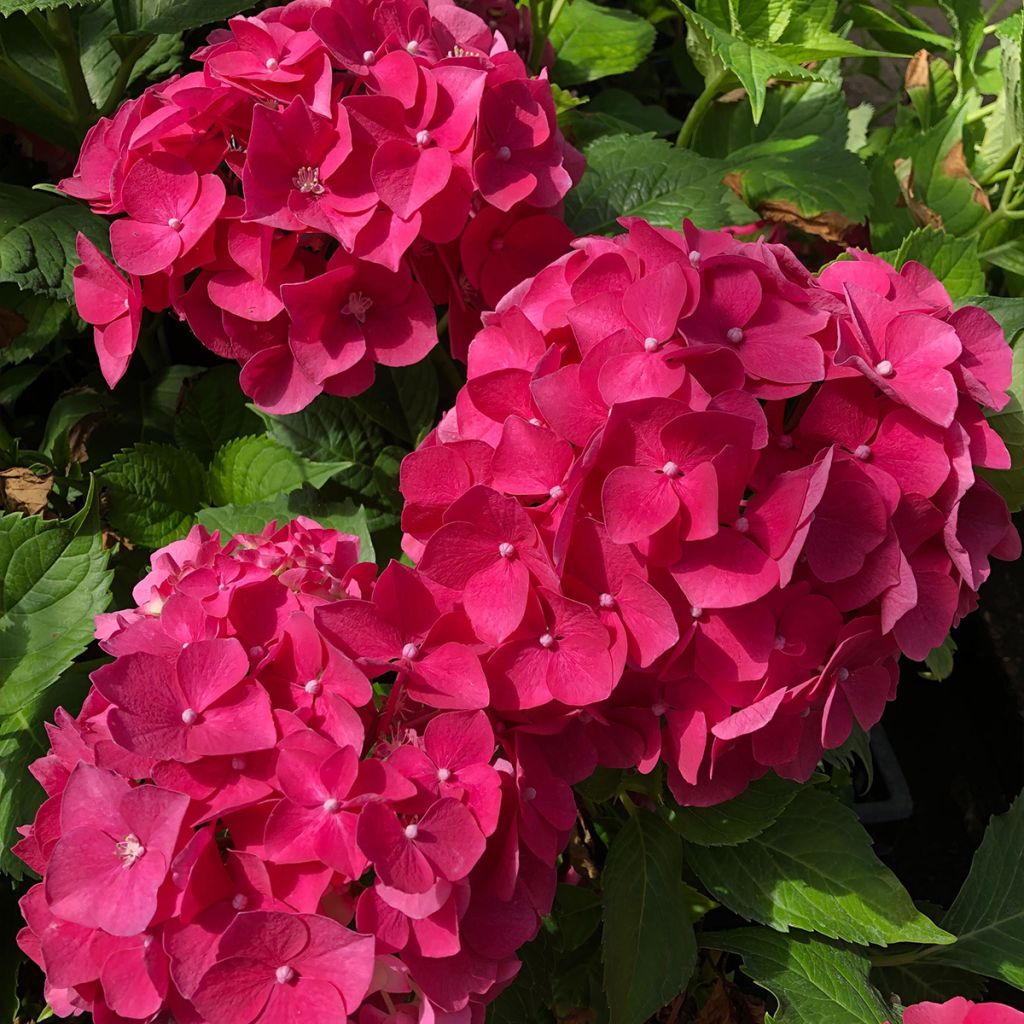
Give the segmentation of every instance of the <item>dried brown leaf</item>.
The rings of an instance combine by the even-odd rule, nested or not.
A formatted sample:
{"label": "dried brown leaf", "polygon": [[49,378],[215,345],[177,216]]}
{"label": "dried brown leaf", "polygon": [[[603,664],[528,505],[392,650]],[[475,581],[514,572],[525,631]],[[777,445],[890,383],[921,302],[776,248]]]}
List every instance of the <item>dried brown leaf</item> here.
{"label": "dried brown leaf", "polygon": [[905,88],[908,92],[913,89],[922,88],[928,88],[930,84],[930,76],[929,65],[931,56],[926,49],[921,49],[910,58],[905,72],[904,81]]}
{"label": "dried brown leaf", "polygon": [[694,1024],[764,1024],[765,1008],[763,1004],[747,996],[736,986],[721,976],[716,982],[710,997],[694,1020]]}
{"label": "dried brown leaf", "polygon": [[53,483],[53,473],[39,476],[27,467],[14,467],[0,472],[0,500],[6,512],[21,512],[27,515],[38,515],[46,512]]}

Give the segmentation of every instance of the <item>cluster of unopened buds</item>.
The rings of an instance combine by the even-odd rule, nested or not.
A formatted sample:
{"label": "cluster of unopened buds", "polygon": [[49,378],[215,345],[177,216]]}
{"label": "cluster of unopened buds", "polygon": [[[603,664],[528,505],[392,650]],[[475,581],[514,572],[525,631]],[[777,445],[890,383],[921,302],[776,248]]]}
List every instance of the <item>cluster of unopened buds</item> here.
{"label": "cluster of unopened buds", "polygon": [[1008,469],[1008,451],[981,411],[1006,405],[1011,352],[996,322],[979,307],[956,308],[935,276],[914,261],[897,271],[879,258],[854,250],[813,278],[783,246],[685,227],[681,234],[632,219],[618,238],[581,238],[570,252],[504,297],[468,350],[468,382],[442,423],[402,465],[404,547],[425,577],[458,593],[475,634],[495,648],[484,660],[494,709],[519,727],[556,738],[562,758],[648,771],[661,759],[677,801],[709,805],[731,797],[769,770],[801,781],[858,726],[869,730],[895,693],[900,653],[922,661],[975,604],[991,558],[1015,558],[1022,548],[1002,498],[973,468]]}
{"label": "cluster of unopened buds", "polygon": [[75,281],[78,312],[93,328],[101,369],[111,387],[121,378],[136,347],[143,311],[173,308],[208,349],[241,365],[241,386],[261,407],[280,414],[302,408],[320,393],[358,395],[372,384],[376,365],[401,366],[420,361],[437,342],[436,304],[447,304],[453,353],[461,358],[485,308],[491,308],[504,292],[566,250],[571,236],[560,217],[560,202],[582,169],[582,159],[560,135],[547,76],[533,78],[500,29],[523,39],[522,24],[501,6],[488,22],[448,0],[333,0],[329,4],[298,0],[251,17],[235,17],[193,55],[204,67],[153,86],[90,129],[74,174],[60,188],[111,218],[110,245],[116,267],[82,234]]}

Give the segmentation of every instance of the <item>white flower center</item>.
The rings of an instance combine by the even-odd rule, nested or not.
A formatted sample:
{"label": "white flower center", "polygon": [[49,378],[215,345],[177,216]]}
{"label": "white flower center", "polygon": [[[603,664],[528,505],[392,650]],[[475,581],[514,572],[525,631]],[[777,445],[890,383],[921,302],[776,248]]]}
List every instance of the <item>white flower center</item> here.
{"label": "white flower center", "polygon": [[892,362],[888,360],[882,360],[876,365],[875,370],[880,376],[888,378],[894,375],[895,369]]}
{"label": "white flower center", "polygon": [[243,894],[237,894],[232,899],[231,903],[233,908],[238,911],[242,911],[248,906],[249,900],[247,896]]}
{"label": "white flower center", "polygon": [[360,292],[352,292],[348,297],[346,303],[341,310],[342,315],[350,315],[354,317],[359,324],[364,323],[368,312],[373,307],[373,299]]}
{"label": "white flower center", "polygon": [[276,58],[270,57],[265,62],[265,66],[269,71],[274,72],[279,69],[279,63]]}
{"label": "white flower center", "polygon": [[128,833],[115,847],[116,854],[121,861],[123,868],[127,869],[133,866],[145,853],[145,848],[137,836],[133,833]]}
{"label": "white flower center", "polygon": [[451,771],[446,768],[438,768],[436,775],[438,782],[447,782],[451,776]]}
{"label": "white flower center", "polygon": [[425,130],[420,130],[416,135],[415,140],[418,147],[424,147],[428,145],[431,137],[429,132]]}
{"label": "white flower center", "polygon": [[418,50],[418,42],[415,40],[410,40],[406,45],[405,49],[411,54],[415,54]]}
{"label": "white flower center", "polygon": [[177,217],[170,217],[167,222],[167,226],[173,230],[180,232],[183,227],[183,223],[181,219]]}
{"label": "white flower center", "polygon": [[515,552],[514,546],[510,543],[506,542],[499,543],[498,551],[501,558],[511,558]]}
{"label": "white flower center", "polygon": [[418,824],[412,823],[405,827],[404,832],[407,839],[412,840],[416,839],[418,832]]}
{"label": "white flower center", "polygon": [[322,809],[329,814],[334,814],[338,812],[340,807],[340,803],[336,798],[330,797],[323,802]]}
{"label": "white flower center", "polygon": [[367,50],[363,52],[362,57],[363,62],[367,64],[373,63],[375,58],[375,52],[372,50]]}
{"label": "white flower center", "polygon": [[733,344],[737,344],[743,341],[744,333],[740,327],[732,327],[727,331],[726,336],[728,341]]}
{"label": "white flower center", "polygon": [[413,660],[417,657],[419,649],[417,644],[411,642],[405,644],[402,649],[402,657],[408,660]]}
{"label": "white flower center", "polygon": [[546,649],[550,649],[555,643],[554,637],[549,633],[544,633],[539,637],[538,641],[541,646]]}
{"label": "white flower center", "polygon": [[285,984],[291,981],[295,975],[293,968],[287,965],[282,965],[277,968],[275,972],[276,981],[280,984]]}
{"label": "white flower center", "polygon": [[680,471],[678,465],[672,461],[667,461],[662,468],[662,472],[669,477],[676,477],[680,475]]}
{"label": "white flower center", "polygon": [[186,725],[192,725],[198,720],[198,714],[193,708],[186,708],[181,714],[181,720]]}
{"label": "white flower center", "polygon": [[317,679],[311,679],[305,683],[303,688],[306,693],[312,695],[318,694],[321,690],[321,682]]}
{"label": "white flower center", "polygon": [[559,485],[554,485],[549,492],[549,496],[556,501],[560,500],[564,497],[565,493],[564,489]]}
{"label": "white flower center", "polygon": [[299,168],[293,179],[294,186],[302,193],[317,196],[324,194],[326,188],[320,183],[319,168],[306,165]]}
{"label": "white flower center", "polygon": [[701,606],[693,605],[690,610],[691,616],[695,619],[700,618],[703,614],[703,609]]}
{"label": "white flower center", "polygon": [[599,606],[604,609],[610,609],[615,607],[616,602],[614,596],[609,593],[602,593],[599,597]]}
{"label": "white flower center", "polygon": [[652,336],[649,336],[644,339],[643,344],[645,351],[649,353],[657,351],[659,347],[659,343],[657,339]]}
{"label": "white flower center", "polygon": [[504,145],[499,147],[496,154],[501,161],[508,161],[511,157],[511,151],[509,147]]}
{"label": "white flower center", "polygon": [[865,444],[861,444],[853,451],[856,458],[862,461],[866,461],[871,458],[872,451],[871,447]]}

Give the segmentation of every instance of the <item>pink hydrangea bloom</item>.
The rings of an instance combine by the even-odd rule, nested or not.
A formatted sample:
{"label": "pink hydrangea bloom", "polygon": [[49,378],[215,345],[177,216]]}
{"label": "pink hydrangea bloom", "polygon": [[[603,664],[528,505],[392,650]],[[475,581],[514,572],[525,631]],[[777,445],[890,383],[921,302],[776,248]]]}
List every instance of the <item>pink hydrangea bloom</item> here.
{"label": "pink hydrangea bloom", "polygon": [[529,48],[529,24],[509,15],[500,21],[516,38],[506,39],[484,6],[481,17],[447,0],[333,0],[321,4],[295,0],[252,17],[234,17],[194,54],[202,69],[152,86],[89,130],[74,173],[60,187],[111,219],[110,238],[115,263],[130,275],[128,285],[82,239],[75,293],[81,314],[92,324],[103,373],[111,386],[122,376],[135,346],[144,291],[149,310],[172,309],[211,351],[240,363],[240,384],[259,406],[277,414],[297,411],[323,392],[353,396],[372,385],[375,365],[402,366],[418,361],[437,343],[436,305],[449,305],[453,353],[461,359],[483,309],[567,249],[571,236],[561,220],[560,201],[582,172],[582,160],[558,131],[547,73],[532,80],[523,59],[508,44]]}
{"label": "pink hydrangea bloom", "polygon": [[703,804],[726,800],[768,769],[801,780],[857,726],[871,728],[895,693],[898,655],[923,659],[973,605],[992,558],[1016,558],[1021,546],[1002,501],[973,468],[1008,468],[1007,451],[978,408],[1001,408],[1010,382],[1010,353],[994,321],[980,308],[954,309],[942,286],[917,263],[899,270],[856,250],[814,279],[783,247],[685,227],[682,234],[628,219],[616,239],[589,238],[502,298],[468,349],[468,382],[444,420],[403,468],[405,549],[426,576],[458,591],[471,624],[495,649],[484,660],[493,706],[508,715],[528,710],[540,737],[581,731],[593,759],[651,769],[652,713],[673,792],[681,802]]}

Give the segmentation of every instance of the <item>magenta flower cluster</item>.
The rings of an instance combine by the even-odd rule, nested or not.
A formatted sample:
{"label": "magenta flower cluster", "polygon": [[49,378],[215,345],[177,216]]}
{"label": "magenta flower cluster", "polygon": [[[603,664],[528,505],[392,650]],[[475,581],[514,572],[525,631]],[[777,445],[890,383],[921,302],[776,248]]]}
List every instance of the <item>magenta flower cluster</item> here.
{"label": "magenta flower cluster", "polygon": [[769,770],[801,781],[858,726],[870,729],[895,693],[899,654],[922,661],[975,604],[991,558],[1015,558],[1022,549],[1002,498],[972,468],[1008,469],[1009,453],[982,413],[1006,404],[1012,355],[996,322],[980,307],[955,308],[936,277],[914,261],[897,271],[875,255],[854,251],[813,278],[783,246],[685,227],[683,235],[633,219],[619,238],[581,238],[569,253],[504,297],[468,350],[468,381],[451,412],[402,467],[405,545],[424,577],[455,592],[474,634],[495,649],[483,659],[493,709],[517,728],[555,737],[563,760],[649,770],[661,759],[677,801],[705,805],[728,799]]}
{"label": "magenta flower cluster", "polygon": [[[79,313],[93,327],[101,368],[111,387],[121,378],[136,347],[143,310],[174,309],[207,348],[241,365],[241,386],[262,408],[279,413],[297,411],[319,394],[354,395],[371,386],[376,365],[401,366],[420,361],[437,342],[435,304],[448,304],[455,355],[461,355],[479,324],[479,309],[490,308],[505,291],[567,249],[571,235],[559,217],[560,202],[582,169],[582,160],[559,133],[547,77],[531,79],[522,59],[484,20],[450,0],[334,0],[330,4],[298,0],[251,17],[235,17],[194,55],[204,68],[153,86],[90,129],[74,173],[60,187],[112,220],[109,240],[116,267],[82,235],[74,284]],[[522,37],[522,24],[493,22]]]}
{"label": "magenta flower cluster", "polygon": [[[224,547],[200,527],[154,555],[151,573],[135,588],[136,609],[99,617],[96,636],[114,660],[94,673],[92,689],[77,719],[59,711],[49,731],[51,750],[31,768],[48,796],[15,851],[43,878],[22,900],[21,948],[46,971],[46,999],[59,1016],[89,1011],[98,1024],[172,1019],[182,1024],[276,1024],[310,1017],[373,1024],[480,1024],[484,1005],[516,974],[516,949],[534,935],[554,896],[555,861],[576,818],[572,790],[528,729],[507,728],[484,710],[490,699],[478,641],[455,594],[395,562],[382,572],[358,559],[358,541],[300,518],[283,529],[234,538]],[[398,677],[379,710],[374,703],[371,679]]]}

